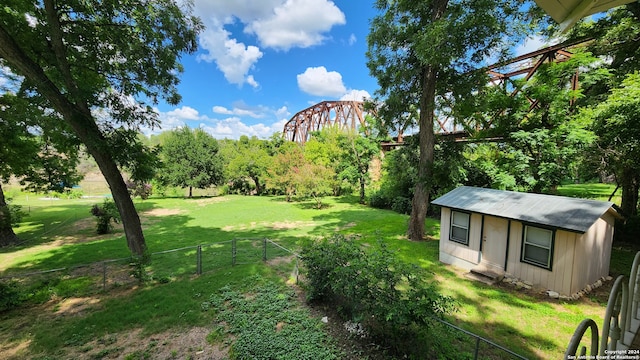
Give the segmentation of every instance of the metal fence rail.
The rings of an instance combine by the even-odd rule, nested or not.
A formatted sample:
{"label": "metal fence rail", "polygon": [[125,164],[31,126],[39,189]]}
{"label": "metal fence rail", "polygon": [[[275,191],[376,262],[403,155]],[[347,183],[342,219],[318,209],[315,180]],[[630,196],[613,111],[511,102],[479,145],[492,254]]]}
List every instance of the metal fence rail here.
{"label": "metal fence rail", "polygon": [[[269,239],[263,238],[235,238],[231,240],[185,247],[151,253],[151,263],[145,266],[145,272],[147,276],[160,282],[168,281],[172,278],[180,276],[199,275],[231,266],[255,263],[281,257],[296,255],[295,270],[297,276],[297,254]],[[38,271],[8,274],[0,277],[0,281],[14,281],[28,288],[43,285],[73,280],[86,282],[85,287],[94,290],[106,290],[128,284],[132,284],[140,281],[132,275],[137,260],[131,257],[105,260],[98,262]],[[68,285],[72,287],[77,285]]]}
{"label": "metal fence rail", "polygon": [[[297,282],[299,271],[299,254],[267,238],[235,238],[231,240],[185,247],[151,253],[152,263],[145,267],[147,276],[159,282],[169,281],[173,277],[200,275],[217,271],[232,266],[264,262],[274,259],[291,257],[294,264],[292,275]],[[134,258],[120,258],[91,263],[40,271],[9,274],[0,277],[0,281],[15,281],[26,287],[51,283],[59,285],[66,281],[70,284],[63,287],[73,291],[74,286],[83,286],[94,291],[105,291],[123,286],[136,284],[139,280],[131,274],[136,262]],[[478,335],[454,325],[442,319],[433,318],[451,330],[459,332],[472,339],[473,359],[515,359],[526,360],[527,358]]]}

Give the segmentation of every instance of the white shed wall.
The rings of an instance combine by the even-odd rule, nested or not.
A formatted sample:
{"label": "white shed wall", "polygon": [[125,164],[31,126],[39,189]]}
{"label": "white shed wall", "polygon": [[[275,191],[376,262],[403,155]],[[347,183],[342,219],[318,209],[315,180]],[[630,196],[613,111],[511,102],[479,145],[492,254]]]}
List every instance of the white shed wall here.
{"label": "white shed wall", "polygon": [[442,207],[441,212],[440,243],[439,242],[440,261],[444,263],[451,264],[469,269],[478,264],[480,260],[480,242],[482,223],[482,216],[479,214],[472,213],[470,217],[469,232],[469,244],[468,246],[455,242],[449,240],[451,213],[451,209]]}

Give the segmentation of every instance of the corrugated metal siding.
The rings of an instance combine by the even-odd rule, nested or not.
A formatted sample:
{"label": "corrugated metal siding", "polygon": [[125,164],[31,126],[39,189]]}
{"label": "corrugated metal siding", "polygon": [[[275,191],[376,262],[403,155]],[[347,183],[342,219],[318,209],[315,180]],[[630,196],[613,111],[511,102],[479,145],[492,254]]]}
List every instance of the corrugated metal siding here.
{"label": "corrugated metal siding", "polygon": [[472,212],[557,228],[582,233],[586,232],[596,221],[612,207],[613,203],[600,201],[548,195],[515,192],[463,186],[453,190],[432,202],[436,205]]}

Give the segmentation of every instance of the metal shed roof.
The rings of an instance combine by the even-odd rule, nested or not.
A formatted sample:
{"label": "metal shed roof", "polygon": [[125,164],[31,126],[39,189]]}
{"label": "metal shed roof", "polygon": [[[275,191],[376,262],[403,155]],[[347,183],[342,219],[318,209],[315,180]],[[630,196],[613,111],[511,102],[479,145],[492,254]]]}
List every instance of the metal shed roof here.
{"label": "metal shed roof", "polygon": [[507,191],[463,186],[455,189],[432,202],[432,204],[455,209],[489,215],[562,229],[580,233],[584,233],[605,213],[613,208],[613,202],[607,202],[558,196]]}

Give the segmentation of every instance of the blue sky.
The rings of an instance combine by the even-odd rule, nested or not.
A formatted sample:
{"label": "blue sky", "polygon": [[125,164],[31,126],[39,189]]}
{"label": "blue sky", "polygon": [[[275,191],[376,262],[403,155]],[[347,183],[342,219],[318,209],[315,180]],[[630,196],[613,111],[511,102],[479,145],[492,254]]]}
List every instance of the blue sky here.
{"label": "blue sky", "polygon": [[[360,100],[373,94],[377,87],[376,80],[370,76],[366,64],[366,37],[369,31],[369,20],[374,16],[373,1],[334,0],[195,0],[194,12],[204,23],[205,29],[199,36],[199,48],[197,53],[182,57],[182,63],[185,69],[179,89],[183,99],[177,107],[159,103],[158,110],[163,126],[159,129],[142,129],[147,135],[181,126],[200,127],[217,138],[237,139],[241,135],[256,136],[263,139],[282,131],[284,125],[295,113],[323,100]],[[533,40],[516,53],[533,50],[540,46],[539,42]]]}
{"label": "blue sky", "polygon": [[[244,135],[266,138],[282,130],[284,125],[295,113],[323,100],[361,99],[374,93],[377,83],[369,74],[366,64],[366,39],[369,29],[369,19],[374,16],[373,1],[321,0],[195,0],[194,13],[202,19],[206,29],[199,35],[199,50],[182,58],[184,69],[179,87],[182,101],[177,107],[159,103],[158,109],[162,123],[161,129],[155,129],[153,133],[185,125],[202,128],[217,138],[237,138]],[[146,135],[153,132],[148,129],[144,129]]]}

